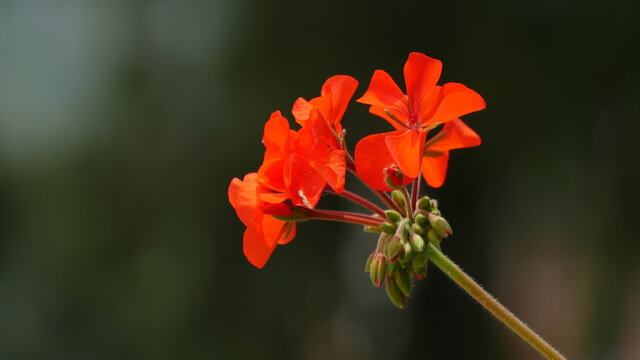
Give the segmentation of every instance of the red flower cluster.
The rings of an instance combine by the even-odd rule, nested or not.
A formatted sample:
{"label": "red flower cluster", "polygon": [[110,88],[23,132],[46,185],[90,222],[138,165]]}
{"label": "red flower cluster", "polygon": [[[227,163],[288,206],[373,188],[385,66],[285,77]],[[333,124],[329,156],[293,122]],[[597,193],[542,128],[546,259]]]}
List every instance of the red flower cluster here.
{"label": "red flower cluster", "polygon": [[[300,128],[294,131],[279,111],[273,113],[264,128],[263,142],[266,149],[263,162],[257,172],[246,175],[243,180],[234,177],[229,187],[229,200],[246,227],[243,245],[245,256],[255,267],[262,268],[276,246],[291,241],[296,231],[295,222],[310,219],[336,220],[362,224],[380,230],[386,221],[383,210],[363,198],[344,190],[346,169],[352,171],[377,194],[386,205],[413,220],[412,212],[416,210],[417,197],[400,201],[395,193],[393,199],[384,191],[391,191],[390,183],[399,188],[413,182],[415,190],[419,185],[421,173],[429,186],[438,187],[444,183],[450,150],[479,145],[480,137],[458,118],[463,115],[483,109],[486,105],[479,94],[459,83],[437,84],[442,68],[441,62],[419,53],[411,53],[404,67],[406,96],[387,73],[381,70],[374,71],[368,90],[356,101],[370,105],[370,112],[387,120],[396,129],[391,132],[367,136],[355,146],[355,161],[346,149],[341,120],[358,84],[352,77],[341,75],[331,77],[323,85],[320,96],[307,101],[300,97],[293,105],[292,113]],[[356,202],[375,212],[374,215],[350,213],[314,209],[324,191],[336,193]],[[443,124],[439,133],[428,139],[429,131]]]}
{"label": "red flower cluster", "polygon": [[247,227],[244,235],[243,246],[246,257],[254,266],[261,268],[265,264],[277,244],[284,244],[290,241],[295,234],[295,223],[279,220],[273,216],[293,216],[291,208],[296,206],[310,208],[314,208],[327,185],[338,193],[344,189],[346,166],[341,134],[342,130],[340,121],[357,86],[357,81],[349,76],[334,76],[326,81],[321,92],[321,96],[313,99],[308,102],[301,98],[296,101],[293,111],[296,121],[303,127],[297,131],[290,129],[288,120],[277,111],[272,114],[265,126],[263,140],[266,149],[263,163],[257,172],[246,175],[243,181],[233,179],[229,188],[229,198],[239,217]]}

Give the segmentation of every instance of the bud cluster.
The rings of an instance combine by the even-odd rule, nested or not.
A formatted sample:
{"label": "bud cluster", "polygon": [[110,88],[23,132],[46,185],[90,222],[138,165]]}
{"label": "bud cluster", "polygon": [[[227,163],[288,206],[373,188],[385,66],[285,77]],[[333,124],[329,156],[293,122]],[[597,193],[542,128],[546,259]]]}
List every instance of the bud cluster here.
{"label": "bud cluster", "polygon": [[[380,225],[378,232],[380,233],[376,249],[371,253],[367,261],[365,271],[369,273],[372,283],[379,288],[384,282],[389,297],[393,304],[400,308],[404,308],[413,286],[413,276],[421,279],[426,276],[428,259],[425,251],[428,243],[439,248],[441,240],[451,235],[452,231],[450,225],[441,215],[437,207],[437,201],[424,197],[417,202],[417,206],[412,217],[406,217],[394,210],[386,210],[386,221]],[[402,208],[398,202],[404,202],[404,197],[395,193],[400,190],[395,190],[392,197],[398,206]]]}

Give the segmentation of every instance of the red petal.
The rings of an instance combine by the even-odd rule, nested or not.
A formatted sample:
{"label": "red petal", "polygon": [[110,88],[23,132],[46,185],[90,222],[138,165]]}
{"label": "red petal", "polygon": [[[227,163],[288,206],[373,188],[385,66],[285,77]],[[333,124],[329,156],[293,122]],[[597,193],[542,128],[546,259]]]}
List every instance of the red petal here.
{"label": "red petal", "polygon": [[251,264],[258,268],[262,268],[264,266],[271,255],[276,245],[276,243],[269,245],[258,234],[252,225],[245,230],[243,238],[243,250],[246,257]]}
{"label": "red petal", "polygon": [[311,161],[310,164],[322,177],[327,183],[331,187],[337,192],[340,193],[344,189],[346,166],[345,151],[339,150],[331,152],[326,158],[318,161]]}
{"label": "red petal", "polygon": [[471,89],[462,84],[456,83],[448,83],[443,85],[440,94],[440,101],[436,111],[423,125],[429,125],[438,122],[442,124],[464,115],[484,109],[486,105],[484,101],[480,95]]}
{"label": "red petal", "polygon": [[280,111],[276,111],[271,115],[270,119],[266,122],[264,130],[263,141],[264,144],[267,149],[274,148],[278,149],[281,153],[285,154],[289,152],[291,147],[290,142],[290,128],[287,119],[281,115]]}
{"label": "red petal", "polygon": [[406,104],[404,100],[405,96],[397,85],[389,75],[384,70],[375,70],[368,89],[362,97],[356,101],[362,103],[389,109],[396,109],[406,111]]}
{"label": "red petal", "polygon": [[337,75],[329,78],[324,84],[321,91],[321,96],[330,95],[331,101],[331,114],[325,114],[325,117],[335,126],[337,131],[341,131],[340,121],[342,118],[350,100],[354,93],[358,85],[358,81],[349,76],[343,75]]}
{"label": "red petal", "polygon": [[437,188],[443,185],[446,177],[449,155],[449,151],[444,151],[442,156],[434,157],[424,157],[422,167],[422,173],[424,178],[428,185],[434,188]]}
{"label": "red petal", "polygon": [[[405,131],[403,129],[391,132],[371,135],[364,138],[357,143],[355,150],[355,158],[356,170],[361,179],[370,186],[377,190],[388,191],[393,190],[386,184],[383,172],[383,169],[396,163],[389,151],[385,138],[391,135],[397,135]],[[405,185],[412,181],[410,177],[405,177]]]}
{"label": "red petal", "polygon": [[446,135],[439,141],[430,148],[431,150],[440,151],[456,149],[477,146],[481,144],[481,139],[477,133],[476,133],[461,120],[459,119],[454,119],[443,126],[442,132],[446,131]]}
{"label": "red petal", "polygon": [[300,97],[295,102],[292,109],[292,113],[296,121],[299,125],[304,126],[306,121],[309,119],[310,113],[313,109],[313,105],[312,105],[304,99]]}
{"label": "red petal", "polygon": [[426,132],[421,130],[405,130],[393,135],[388,135],[385,140],[387,146],[396,164],[405,175],[411,178],[416,178],[420,172],[420,166],[424,151],[424,147],[426,136]]}
{"label": "red petal", "polygon": [[254,216],[257,205],[257,195],[258,185],[256,181],[256,173],[250,173],[245,176],[243,181],[237,178],[233,179],[229,187],[228,192],[229,201],[236,211],[238,216],[245,226],[252,226],[254,221]]}
{"label": "red petal", "polygon": [[426,94],[435,87],[440,77],[442,69],[442,64],[439,60],[431,58],[420,53],[415,52],[410,54],[404,68],[404,73],[407,90],[407,94],[410,102],[414,110],[418,112],[422,101]]}

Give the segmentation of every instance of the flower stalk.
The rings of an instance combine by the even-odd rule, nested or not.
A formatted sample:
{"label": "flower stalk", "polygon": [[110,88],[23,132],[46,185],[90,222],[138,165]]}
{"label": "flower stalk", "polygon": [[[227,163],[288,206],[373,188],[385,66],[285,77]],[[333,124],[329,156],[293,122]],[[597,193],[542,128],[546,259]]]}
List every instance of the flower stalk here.
{"label": "flower stalk", "polygon": [[548,359],[560,360],[567,359],[549,344],[486,291],[460,268],[448,258],[433,244],[429,243],[427,247],[427,254],[430,260],[435,264],[449,277],[486,309],[539,352]]}

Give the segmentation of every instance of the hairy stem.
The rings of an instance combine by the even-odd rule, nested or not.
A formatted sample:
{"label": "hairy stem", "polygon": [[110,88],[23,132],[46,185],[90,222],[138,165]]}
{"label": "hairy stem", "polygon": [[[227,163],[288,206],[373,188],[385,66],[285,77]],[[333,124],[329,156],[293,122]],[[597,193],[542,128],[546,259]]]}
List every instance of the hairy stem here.
{"label": "hairy stem", "polygon": [[427,249],[428,257],[448,276],[499,320],[512,330],[539,352],[548,359],[566,359],[556,350],[487,292],[461,269],[434,246],[433,244],[429,243]]}
{"label": "hairy stem", "polygon": [[380,226],[381,223],[385,221],[385,219],[379,217],[356,213],[337,211],[314,209],[306,210],[309,217],[306,219],[326,220],[343,222],[363,225]]}

